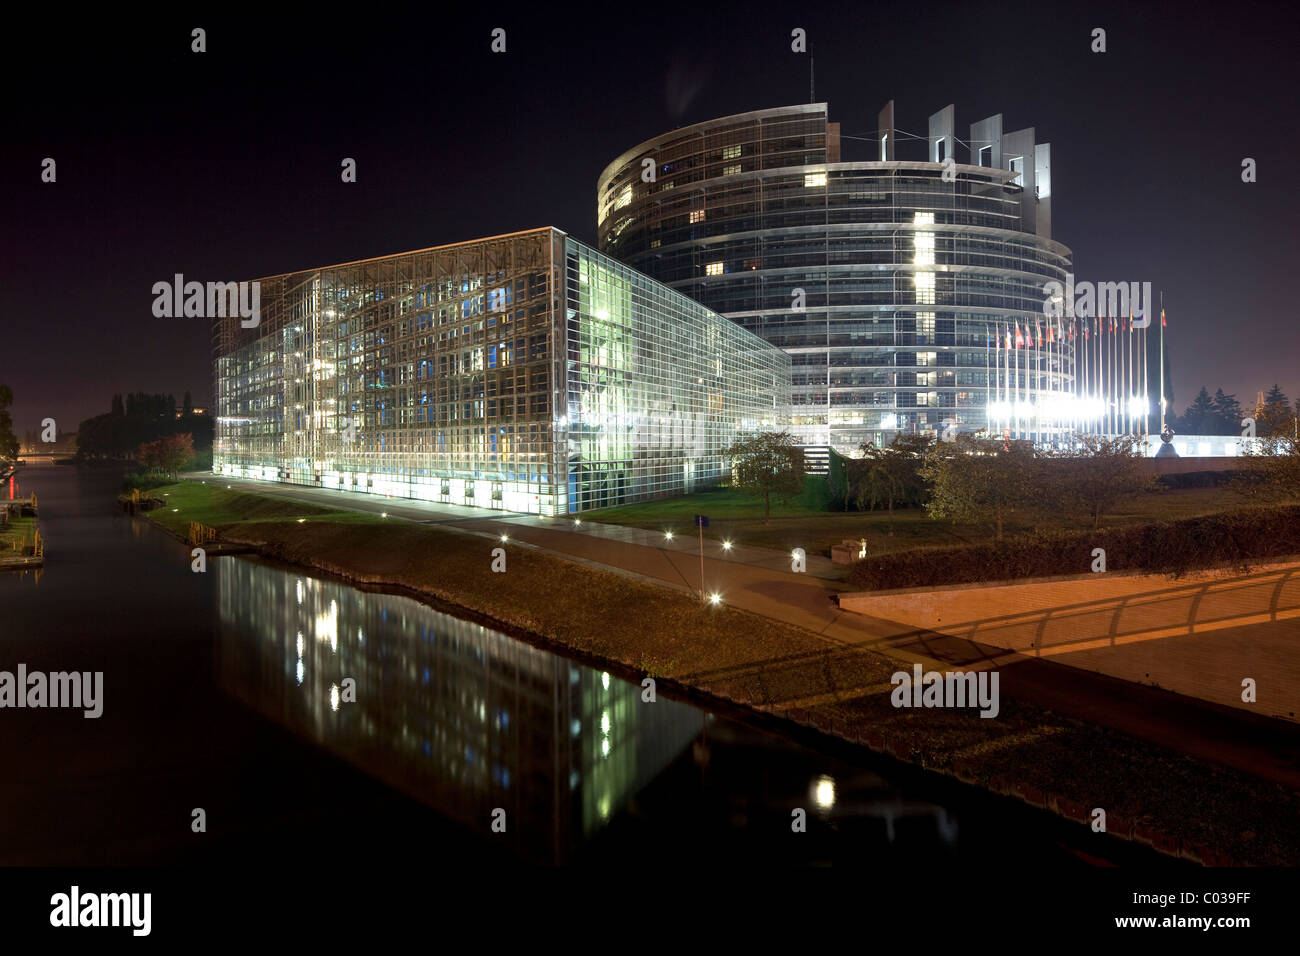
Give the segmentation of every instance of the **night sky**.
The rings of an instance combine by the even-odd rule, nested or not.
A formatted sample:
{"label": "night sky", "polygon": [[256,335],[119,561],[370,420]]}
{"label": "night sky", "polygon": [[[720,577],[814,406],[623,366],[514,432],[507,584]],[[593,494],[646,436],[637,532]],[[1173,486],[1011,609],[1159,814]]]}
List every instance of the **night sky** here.
{"label": "night sky", "polygon": [[[816,68],[816,93],[847,136],[874,137],[877,112],[892,97],[899,130],[925,135],[928,115],[955,102],[959,139],[972,122],[1001,111],[1006,131],[1032,126],[1053,149],[1053,237],[1072,248],[1077,279],[1147,281],[1164,292],[1177,410],[1203,385],[1236,393],[1245,404],[1277,380],[1293,400],[1300,395],[1300,340],[1291,288],[1299,265],[1300,183],[1297,174],[1297,19],[1290,5],[924,3],[805,8],[799,5],[539,4],[515,12],[502,4],[426,4],[401,13],[374,5],[304,7],[302,17],[239,15],[200,5],[190,12],[89,16],[44,12],[9,30],[2,62],[6,103],[0,159],[0,381],[13,387],[18,435],[49,415],[65,430],[107,409],[113,392],[192,392],[196,405],[210,404],[211,375],[208,320],[153,318],[151,286],[178,273],[197,281],[245,279],[552,224],[595,245],[596,176],[619,152],[671,128],[724,115],[809,101],[809,57],[790,52],[791,29],[807,29]],[[843,159],[874,159],[871,143],[845,138]],[[508,53],[489,52],[492,28],[506,28]],[[342,158],[358,160],[358,183],[340,182]],[[1092,28],[1106,28],[1108,53],[1090,53]],[[190,30],[205,27],[209,52],[192,54]],[[41,161],[57,160],[57,183],[40,182]],[[902,141],[898,158],[923,158],[924,145]],[[1245,156],[1258,162],[1258,182],[1240,180]]]}

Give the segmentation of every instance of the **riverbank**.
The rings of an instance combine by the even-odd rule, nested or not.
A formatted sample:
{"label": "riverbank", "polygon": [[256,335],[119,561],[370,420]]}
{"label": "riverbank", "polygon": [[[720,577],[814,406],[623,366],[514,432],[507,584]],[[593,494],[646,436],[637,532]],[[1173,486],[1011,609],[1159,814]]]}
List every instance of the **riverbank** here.
{"label": "riverbank", "polygon": [[28,516],[12,516],[6,521],[0,524],[0,571],[11,570],[25,570],[42,567],[44,563],[43,546],[37,554],[38,528],[37,518]]}
{"label": "riverbank", "polygon": [[[571,650],[634,677],[648,675],[692,693],[804,722],[836,736],[1085,822],[1097,806],[1106,810],[1108,832],[1204,863],[1293,864],[1300,859],[1300,794],[1252,774],[1199,760],[1126,734],[1019,701],[1004,680],[999,717],[981,720],[972,710],[894,708],[889,700],[890,676],[900,668],[899,659],[727,606],[705,607],[687,593],[561,558],[554,554],[446,527],[437,527],[223,489],[211,484],[186,483],[156,490],[170,502],[148,516],[183,539],[190,520],[217,528],[221,540],[254,548],[268,557],[375,587],[394,587],[458,607]],[[497,547],[504,551],[504,571],[492,568]],[[873,688],[844,699],[845,688]]]}

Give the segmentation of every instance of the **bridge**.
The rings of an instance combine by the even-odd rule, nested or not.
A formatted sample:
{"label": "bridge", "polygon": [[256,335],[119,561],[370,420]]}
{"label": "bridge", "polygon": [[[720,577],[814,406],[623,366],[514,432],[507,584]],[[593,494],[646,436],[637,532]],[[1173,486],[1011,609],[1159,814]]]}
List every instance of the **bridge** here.
{"label": "bridge", "polygon": [[18,467],[53,464],[73,461],[76,453],[68,452],[60,453],[21,454],[17,460]]}

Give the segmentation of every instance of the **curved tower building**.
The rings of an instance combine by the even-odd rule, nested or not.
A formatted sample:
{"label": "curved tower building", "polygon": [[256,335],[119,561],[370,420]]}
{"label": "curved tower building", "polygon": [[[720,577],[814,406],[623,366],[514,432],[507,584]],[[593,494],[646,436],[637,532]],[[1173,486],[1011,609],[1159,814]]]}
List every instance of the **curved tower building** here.
{"label": "curved tower building", "polygon": [[1051,238],[1050,150],[1028,129],[1004,133],[1000,114],[970,125],[967,141],[958,140],[952,105],[930,117],[927,138],[896,132],[892,101],[882,112],[862,162],[841,159],[839,124],[829,122],[826,103],[756,111],[695,124],[656,136],[631,148],[605,167],[597,185],[599,249],[695,299],[783,349],[792,357],[788,425],[803,443],[854,455],[865,442],[887,443],[895,433],[990,429],[1049,442],[1069,429],[1064,419],[1073,387],[1073,340],[1069,329],[1044,317],[1045,283],[1067,283],[1072,253]]}

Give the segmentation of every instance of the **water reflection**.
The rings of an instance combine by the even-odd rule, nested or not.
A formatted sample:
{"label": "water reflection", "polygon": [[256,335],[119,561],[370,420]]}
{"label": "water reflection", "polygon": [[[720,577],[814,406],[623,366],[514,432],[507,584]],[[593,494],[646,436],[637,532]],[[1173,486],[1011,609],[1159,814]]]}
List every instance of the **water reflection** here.
{"label": "water reflection", "polygon": [[[506,839],[526,858],[559,863],[600,830],[639,791],[687,749],[702,725],[699,710],[665,699],[643,704],[639,687],[533,647],[491,629],[441,613],[404,597],[360,592],[348,586],[241,559],[219,559],[208,566],[216,578],[218,619],[217,670],[223,690],[465,825],[490,834],[493,809],[506,810]],[[348,677],[355,681],[355,703],[349,701]]]}

